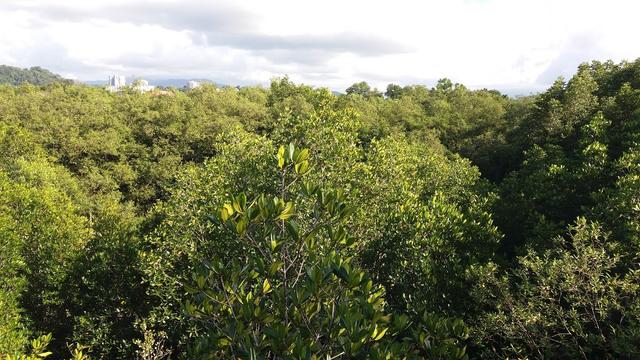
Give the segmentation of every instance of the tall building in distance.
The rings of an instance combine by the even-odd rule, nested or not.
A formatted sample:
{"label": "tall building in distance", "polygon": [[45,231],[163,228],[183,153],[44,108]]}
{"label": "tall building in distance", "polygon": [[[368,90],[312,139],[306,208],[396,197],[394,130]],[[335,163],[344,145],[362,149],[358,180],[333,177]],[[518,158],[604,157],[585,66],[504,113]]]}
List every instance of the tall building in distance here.
{"label": "tall building in distance", "polygon": [[110,75],[108,79],[108,83],[107,90],[114,92],[120,90],[126,86],[126,80],[125,76],[121,75]]}
{"label": "tall building in distance", "polygon": [[[125,76],[121,75],[111,75],[108,79],[108,84],[105,90],[112,92],[116,92],[123,91],[127,87],[126,80]],[[135,79],[130,85],[130,89],[143,93],[151,91],[155,89],[155,86],[149,85],[148,81],[143,79]]]}
{"label": "tall building in distance", "polygon": [[132,88],[137,91],[142,93],[154,90],[155,86],[149,85],[148,81],[143,79],[137,79],[139,80],[135,80],[132,84]]}

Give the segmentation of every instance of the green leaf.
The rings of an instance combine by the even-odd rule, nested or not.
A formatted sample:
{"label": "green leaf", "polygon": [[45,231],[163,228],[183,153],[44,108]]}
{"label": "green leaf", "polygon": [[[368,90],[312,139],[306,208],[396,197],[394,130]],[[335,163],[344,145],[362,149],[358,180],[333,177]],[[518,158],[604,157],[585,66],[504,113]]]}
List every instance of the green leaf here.
{"label": "green leaf", "polygon": [[262,286],[262,292],[265,294],[269,292],[271,288],[271,284],[269,283],[268,279],[265,279]]}
{"label": "green leaf", "polygon": [[276,240],[272,238],[270,242],[270,248],[272,252],[276,250],[280,244],[280,243],[276,241]]}
{"label": "green leaf", "polygon": [[280,146],[280,147],[277,154],[278,162],[278,168],[282,170],[284,166],[285,162],[285,148],[284,146]]}
{"label": "green leaf", "polygon": [[276,261],[269,266],[269,270],[268,271],[270,276],[273,276],[284,264],[284,263],[280,261]]}
{"label": "green leaf", "polygon": [[345,219],[347,218],[355,212],[355,208],[351,206],[346,206],[341,212],[340,217],[341,219]]}
{"label": "green leaf", "polygon": [[228,211],[229,215],[232,215],[234,213],[234,209],[232,205],[233,204],[227,203],[225,203],[224,208]]}
{"label": "green leaf", "polygon": [[220,212],[220,216],[223,222],[226,222],[234,213],[235,212],[233,207],[231,204],[227,203],[226,202]]}
{"label": "green leaf", "polygon": [[290,157],[288,157],[290,161],[293,161],[294,159],[295,147],[293,143],[290,143],[289,146],[288,150],[289,148],[288,156]]}
{"label": "green leaf", "polygon": [[241,218],[236,224],[236,230],[238,234],[243,235],[246,230],[248,223],[246,219],[245,218]]}
{"label": "green leaf", "polygon": [[301,161],[303,162],[296,163],[294,167],[295,172],[298,174],[303,175],[308,171],[309,167],[309,162],[307,161]]}
{"label": "green leaf", "polygon": [[299,227],[295,221],[292,220],[290,221],[285,222],[285,226],[287,231],[290,235],[292,237],[296,240],[300,239],[299,238]]}
{"label": "green leaf", "polygon": [[197,285],[199,289],[205,288],[204,287],[205,283],[205,279],[204,276],[200,275],[199,275],[196,280]]}
{"label": "green leaf", "polygon": [[374,332],[373,340],[376,341],[380,340],[386,333],[388,329],[389,328],[385,328],[381,331],[379,332],[378,333],[377,328]]}
{"label": "green leaf", "polygon": [[283,220],[289,219],[294,213],[294,206],[292,202],[287,202],[282,212],[278,217],[278,219]]}
{"label": "green leaf", "polygon": [[341,279],[345,281],[345,282],[349,282],[349,277],[347,271],[344,267],[338,267],[340,268],[335,268],[333,271],[333,273]]}
{"label": "green leaf", "polygon": [[236,199],[235,198],[232,204],[234,210],[239,213],[242,213],[242,209]]}
{"label": "green leaf", "polygon": [[223,207],[220,211],[220,217],[223,222],[226,222],[228,219],[230,215],[227,209]]}
{"label": "green leaf", "polygon": [[309,151],[308,149],[304,149],[299,152],[297,157],[296,158],[296,162],[300,162],[307,161],[309,157]]}

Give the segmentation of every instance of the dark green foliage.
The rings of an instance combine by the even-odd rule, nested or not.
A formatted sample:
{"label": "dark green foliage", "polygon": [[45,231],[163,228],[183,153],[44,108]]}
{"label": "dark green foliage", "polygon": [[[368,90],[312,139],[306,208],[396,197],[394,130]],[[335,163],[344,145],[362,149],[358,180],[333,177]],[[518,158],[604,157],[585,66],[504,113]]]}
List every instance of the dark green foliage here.
{"label": "dark green foliage", "polygon": [[403,93],[403,91],[402,87],[396,84],[389,84],[384,94],[387,98],[396,99],[401,97]]}
{"label": "dark green foliage", "polygon": [[376,89],[372,89],[368,83],[361,81],[363,82],[356,83],[352,85],[345,90],[348,95],[354,94],[352,95],[358,95],[365,98],[380,97],[383,95]]}
{"label": "dark green foliage", "polygon": [[532,252],[518,259],[518,266],[508,275],[502,276],[494,269],[486,269],[486,273],[476,277],[477,285],[474,291],[479,301],[489,310],[478,321],[476,329],[479,342],[485,347],[485,356],[498,358],[530,356],[540,358],[633,358],[640,356],[640,333],[638,329],[640,318],[640,260],[636,255],[628,260],[618,244],[607,236],[598,225],[579,218],[571,228],[567,239],[559,237],[554,240],[554,248],[539,255]]}
{"label": "dark green foliage", "polygon": [[388,224],[380,239],[375,240],[371,245],[365,260],[377,280],[386,287],[389,301],[394,307],[415,313],[421,313],[424,309],[455,315],[473,312],[475,304],[467,289],[474,283],[466,281],[469,274],[491,261],[501,237],[497,229],[492,223],[490,214],[485,211],[487,207],[483,200],[475,199],[463,209],[440,193],[436,193],[426,205],[406,204],[402,206],[393,221]]}
{"label": "dark green foliage", "polygon": [[[560,79],[537,99],[533,108],[508,135],[523,151],[523,158],[516,170],[507,176],[500,186],[501,199],[497,204],[495,213],[498,225],[506,235],[501,247],[506,264],[513,268],[508,276],[496,268],[490,271],[492,275],[475,277],[482,284],[478,291],[484,295],[484,307],[493,306],[477,322],[477,328],[482,335],[477,342],[487,344],[484,354],[492,353],[499,357],[506,356],[620,358],[637,358],[638,314],[637,302],[638,236],[638,128],[635,124],[640,104],[637,100],[637,62],[617,65],[596,63],[582,65],[575,76],[566,83]],[[565,235],[567,227],[579,218],[570,235]],[[500,280],[491,285],[482,281],[493,276]],[[585,216],[600,223],[594,225],[583,219]]]}
{"label": "dark green foliage", "polygon": [[[67,196],[52,186],[46,185],[37,188],[24,184],[12,182],[0,171],[1,217],[3,221],[3,247],[7,246],[12,252],[5,253],[8,269],[2,273],[3,291],[3,301],[7,306],[8,325],[10,332],[24,338],[23,334],[24,324],[35,334],[47,333],[56,328],[64,332],[69,324],[64,304],[65,299],[63,290],[66,276],[87,240],[92,235],[86,219],[80,216]],[[22,310],[28,317],[28,323],[16,324],[10,315]],[[25,344],[20,342],[19,338],[15,338],[3,351],[16,351]],[[11,240],[13,244],[4,244]]]}
{"label": "dark green foliage", "polygon": [[69,311],[73,314],[73,332],[70,337],[81,344],[90,348],[92,356],[99,358],[133,358],[135,349],[132,339],[141,337],[137,322],[147,315],[148,307],[142,273],[139,267],[140,240],[137,236],[137,221],[131,207],[122,206],[115,200],[104,199],[94,215],[92,226],[95,232],[93,238],[85,245],[83,254],[69,271],[65,286],[65,295]]}

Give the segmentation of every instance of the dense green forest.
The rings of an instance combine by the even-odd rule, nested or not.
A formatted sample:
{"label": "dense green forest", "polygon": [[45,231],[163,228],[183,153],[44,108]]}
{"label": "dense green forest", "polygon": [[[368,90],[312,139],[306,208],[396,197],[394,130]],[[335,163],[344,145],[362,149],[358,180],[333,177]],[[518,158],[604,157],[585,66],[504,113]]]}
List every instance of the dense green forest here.
{"label": "dense green forest", "polygon": [[21,68],[4,65],[0,65],[0,84],[5,84],[18,85],[28,83],[36,85],[45,85],[62,82],[70,83],[71,81],[40,67],[34,67],[22,69]]}
{"label": "dense green forest", "polygon": [[296,84],[286,78],[274,79],[270,87],[217,88],[210,84],[188,91],[110,93],[102,89],[69,83],[0,85],[0,353],[11,359],[180,359],[307,359],[640,358],[640,61],[583,63],[568,82],[561,78],[541,94],[513,99],[494,90],[472,90],[443,78],[434,87],[389,85],[384,93],[359,82],[338,96],[325,89]]}

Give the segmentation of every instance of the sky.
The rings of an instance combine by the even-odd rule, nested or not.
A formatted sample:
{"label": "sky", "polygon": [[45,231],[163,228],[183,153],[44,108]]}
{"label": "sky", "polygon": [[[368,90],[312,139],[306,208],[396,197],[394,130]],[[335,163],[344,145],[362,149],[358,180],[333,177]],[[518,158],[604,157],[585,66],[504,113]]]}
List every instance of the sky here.
{"label": "sky", "polygon": [[203,78],[230,85],[267,85],[272,78],[287,75],[294,81],[341,91],[356,81],[365,81],[383,90],[388,83],[433,85],[438,79],[446,77],[471,88],[493,88],[512,94],[525,94],[543,90],[559,76],[570,77],[580,63],[595,60],[634,60],[640,56],[639,0],[580,1],[564,0],[418,0],[366,0],[268,0],[218,1],[184,0],[0,0],[0,64],[24,67],[41,66],[69,78],[80,80],[105,80],[110,73],[150,79],[167,78]]}

